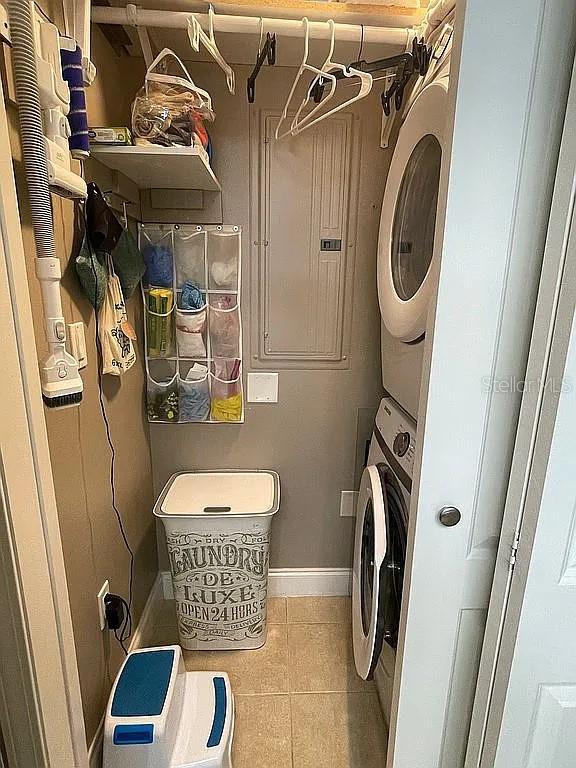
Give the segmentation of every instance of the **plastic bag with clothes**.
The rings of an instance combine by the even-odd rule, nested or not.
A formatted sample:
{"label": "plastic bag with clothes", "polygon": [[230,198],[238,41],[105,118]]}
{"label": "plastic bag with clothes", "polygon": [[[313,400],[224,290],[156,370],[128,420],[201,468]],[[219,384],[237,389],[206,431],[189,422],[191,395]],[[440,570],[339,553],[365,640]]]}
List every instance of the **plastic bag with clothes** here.
{"label": "plastic bag with clothes", "polygon": [[[152,63],[147,71],[144,85],[137,94],[132,105],[132,130],[136,143],[150,143],[168,146],[194,146],[201,147],[209,153],[210,149],[210,140],[204,122],[215,120],[211,99],[207,92],[196,86],[185,66],[176,54],[165,47]],[[175,63],[179,70],[179,74],[168,74],[168,68]]]}

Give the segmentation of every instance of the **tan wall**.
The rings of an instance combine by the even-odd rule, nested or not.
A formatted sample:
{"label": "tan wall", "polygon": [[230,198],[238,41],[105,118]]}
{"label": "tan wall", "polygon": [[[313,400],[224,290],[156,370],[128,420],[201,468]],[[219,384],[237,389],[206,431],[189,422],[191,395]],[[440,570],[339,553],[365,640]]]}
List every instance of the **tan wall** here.
{"label": "tan wall", "polygon": [[[280,472],[282,504],[273,526],[271,562],[273,567],[343,567],[351,564],[354,519],[339,517],[340,490],[355,489],[357,409],[377,409],[381,392],[379,335],[380,325],[376,286],[376,247],[381,203],[391,151],[379,149],[380,111],[379,90],[375,94],[357,105],[363,131],[350,368],[346,370],[279,371],[279,404],[247,404],[245,424],[237,426],[189,425],[151,425],[151,438],[155,486],[157,493],[172,472],[189,468],[271,468]],[[211,64],[190,64],[191,73],[197,84],[211,92],[217,116],[212,131],[215,149],[215,170],[223,187],[224,223],[240,224],[244,228],[243,257],[244,372],[250,371],[250,304],[257,300],[250,287],[250,242],[256,238],[250,233],[249,152],[249,107],[245,95],[245,79],[252,68],[236,66],[237,97],[228,95],[223,74]],[[257,101],[250,109],[281,109],[294,75],[293,69],[263,68],[257,84]],[[160,565],[167,569],[164,540],[160,534]]]}
{"label": "tan wall", "polygon": [[[71,261],[74,235],[73,204],[54,195],[53,206],[57,246],[65,276],[63,282],[63,304],[66,321],[85,321],[89,365],[82,373],[85,389],[80,408],[45,411],[69,590],[88,742],[92,740],[105,707],[110,687],[123,655],[114,637],[100,631],[96,595],[105,580],[109,579],[111,590],[128,596],[129,558],[122,542],[112,507],[109,481],[110,459],[98,397],[94,315],[88,302],[80,292]],[[157,571],[156,543],[151,511],[153,497],[148,432],[143,409],[143,374],[141,359],[138,365],[120,381],[107,376],[104,385],[104,401],[117,454],[116,473],[117,503],[125,521],[128,536],[136,555],[134,586],[134,617],[137,622]],[[90,122],[99,124],[127,122],[130,95],[141,79],[141,64],[118,59],[97,29],[94,35],[94,59],[99,67],[100,77],[88,92]],[[46,348],[43,331],[39,286],[34,274],[34,247],[19,143],[17,110],[11,105],[8,109],[12,144],[39,357],[43,358]],[[137,327],[141,328],[140,301],[135,297],[129,304],[129,311]]]}

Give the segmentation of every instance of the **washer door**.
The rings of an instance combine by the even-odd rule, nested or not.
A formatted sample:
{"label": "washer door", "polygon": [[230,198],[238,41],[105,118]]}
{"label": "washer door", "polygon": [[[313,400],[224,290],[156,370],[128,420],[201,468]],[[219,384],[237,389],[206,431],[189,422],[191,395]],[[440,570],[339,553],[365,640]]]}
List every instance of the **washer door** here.
{"label": "washer door", "polygon": [[392,336],[406,342],[416,341],[424,334],[428,309],[436,281],[435,246],[437,207],[447,108],[447,78],[430,83],[418,96],[401,127],[389,172],[382,207],[378,251],[378,290],[382,321]]}
{"label": "washer door", "polygon": [[394,649],[397,645],[406,547],[406,523],[407,515],[399,482],[389,467],[384,464],[366,466],[361,481],[357,510],[352,592],[353,645],[356,670],[363,679],[371,679],[385,641]]}

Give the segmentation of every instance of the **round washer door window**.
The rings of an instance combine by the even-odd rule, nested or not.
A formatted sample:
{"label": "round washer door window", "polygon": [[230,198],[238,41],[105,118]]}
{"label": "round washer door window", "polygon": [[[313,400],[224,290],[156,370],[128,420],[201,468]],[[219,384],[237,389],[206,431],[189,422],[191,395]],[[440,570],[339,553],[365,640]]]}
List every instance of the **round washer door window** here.
{"label": "round washer door window", "polygon": [[435,244],[440,175],[447,109],[447,80],[443,78],[428,85],[418,94],[401,127],[388,174],[382,207],[378,247],[378,292],[382,323],[393,337],[405,342],[418,341],[425,332],[429,305],[434,294],[438,271]]}
{"label": "round washer door window", "polygon": [[384,464],[368,466],[364,471],[360,486],[357,510],[352,593],[353,643],[355,664],[358,674],[366,680],[372,676],[385,641],[395,650],[398,634],[406,543],[406,512],[399,484],[389,467]]}
{"label": "round washer door window", "polygon": [[407,164],[400,188],[395,210],[390,254],[392,277],[395,289],[399,297],[405,301],[411,299],[420,288],[428,272],[433,257],[436,218],[442,151],[439,141],[434,135],[428,134],[421,139],[414,149]]}

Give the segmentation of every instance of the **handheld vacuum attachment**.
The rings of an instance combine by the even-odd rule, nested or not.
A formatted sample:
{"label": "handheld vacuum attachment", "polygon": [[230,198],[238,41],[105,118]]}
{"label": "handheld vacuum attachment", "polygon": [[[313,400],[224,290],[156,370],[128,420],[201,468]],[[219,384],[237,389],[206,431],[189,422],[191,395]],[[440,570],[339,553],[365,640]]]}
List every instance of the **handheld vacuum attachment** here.
{"label": "handheld vacuum attachment", "polygon": [[66,327],[62,312],[60,290],[61,269],[59,260],[55,257],[35,258],[36,273],[41,286],[45,317],[45,332],[50,348],[50,354],[41,367],[41,381],[44,404],[49,408],[74,406],[81,402],[83,386],[76,359],[66,351],[65,345],[66,337]]}
{"label": "handheld vacuum attachment", "polygon": [[12,43],[12,56],[21,130],[22,150],[28,186],[28,193],[37,254],[36,271],[41,285],[44,308],[46,336],[50,351],[48,358],[41,367],[42,390],[44,402],[50,407],[66,407],[78,404],[82,398],[83,385],[76,360],[65,349],[66,331],[60,297],[60,264],[56,255],[47,158],[43,129],[34,34],[33,5],[29,0],[7,0]]}

